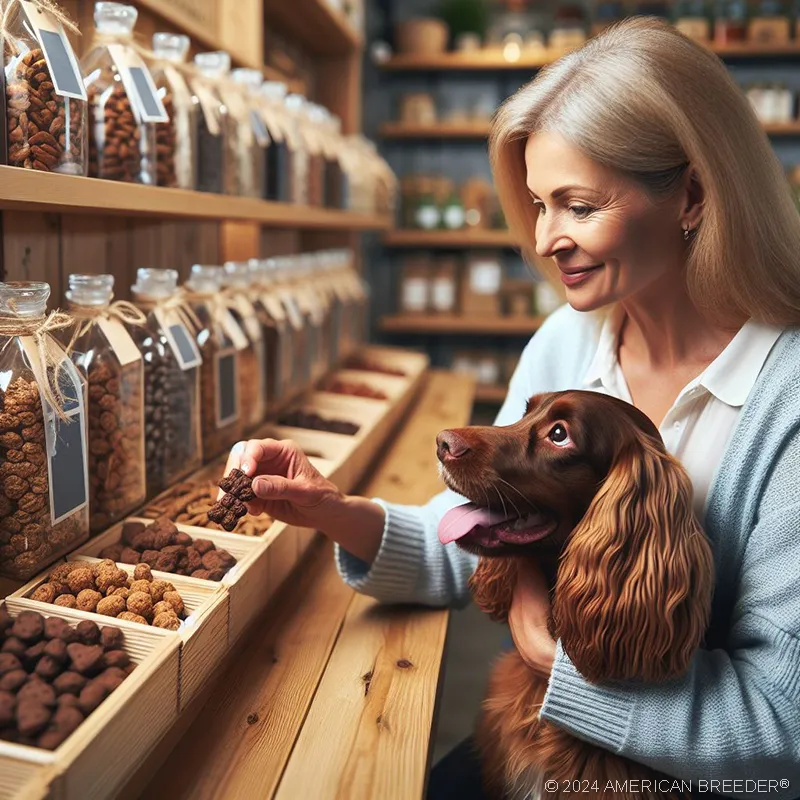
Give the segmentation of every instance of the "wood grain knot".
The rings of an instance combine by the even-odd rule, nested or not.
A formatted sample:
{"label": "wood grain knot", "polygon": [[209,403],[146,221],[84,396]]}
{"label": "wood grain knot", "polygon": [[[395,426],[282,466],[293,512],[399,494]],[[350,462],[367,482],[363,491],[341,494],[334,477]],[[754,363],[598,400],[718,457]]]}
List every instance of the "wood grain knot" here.
{"label": "wood grain knot", "polygon": [[259,721],[259,714],[255,712],[248,715],[247,720],[248,725],[253,725]]}
{"label": "wood grain knot", "polygon": [[374,671],[370,670],[362,676],[362,680],[365,686],[365,696],[367,696],[369,692],[371,681],[373,676],[373,672]]}
{"label": "wood grain knot", "polygon": [[401,659],[396,662],[396,666],[402,669],[408,669],[414,666],[412,662],[406,659]]}

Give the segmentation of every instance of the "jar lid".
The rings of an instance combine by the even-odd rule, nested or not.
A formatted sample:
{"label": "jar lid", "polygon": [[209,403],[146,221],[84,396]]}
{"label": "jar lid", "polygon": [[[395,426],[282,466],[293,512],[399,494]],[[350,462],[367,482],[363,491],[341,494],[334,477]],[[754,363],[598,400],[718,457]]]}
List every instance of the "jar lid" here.
{"label": "jar lid", "polygon": [[260,70],[245,68],[236,68],[231,73],[232,80],[238,84],[246,86],[251,89],[258,90],[261,86],[263,82],[263,76]]}
{"label": "jar lid", "polygon": [[138,18],[138,11],[134,6],[113,2],[96,2],[94,12],[94,20],[97,31],[102,33],[127,35],[131,34]]}
{"label": "jar lid", "polygon": [[70,289],[65,293],[67,300],[77,305],[90,306],[107,306],[113,298],[114,276],[110,274],[93,275],[79,274],[70,274],[68,280]]}
{"label": "jar lid", "polygon": [[231,261],[224,264],[224,281],[225,285],[233,287],[249,287],[252,283],[252,275],[249,268],[249,262],[245,261],[241,262],[237,262]]}
{"label": "jar lid", "polygon": [[288,90],[287,85],[284,83],[276,81],[264,81],[261,86],[261,91],[266,97],[277,100],[282,100],[286,98]]}
{"label": "jar lid", "polygon": [[229,53],[222,51],[211,51],[213,52],[198,53],[194,58],[194,62],[203,75],[210,77],[221,77],[226,75],[230,72],[231,60]]}
{"label": "jar lid", "polygon": [[0,313],[11,316],[26,317],[40,316],[45,313],[47,301],[51,292],[49,284],[42,282],[9,282],[0,284]]}
{"label": "jar lid", "polygon": [[146,268],[138,268],[137,273],[137,282],[130,288],[134,294],[155,298],[166,298],[172,295],[177,289],[178,275],[177,271],[172,269]]}
{"label": "jar lid", "polygon": [[196,264],[191,267],[191,273],[189,278],[186,282],[187,287],[196,292],[207,293],[217,292],[221,288],[223,281],[223,271],[221,267],[213,265],[206,265]]}
{"label": "jar lid", "polygon": [[190,47],[190,40],[188,36],[163,32],[158,32],[153,35],[153,49],[156,55],[170,61],[180,63],[185,61]]}

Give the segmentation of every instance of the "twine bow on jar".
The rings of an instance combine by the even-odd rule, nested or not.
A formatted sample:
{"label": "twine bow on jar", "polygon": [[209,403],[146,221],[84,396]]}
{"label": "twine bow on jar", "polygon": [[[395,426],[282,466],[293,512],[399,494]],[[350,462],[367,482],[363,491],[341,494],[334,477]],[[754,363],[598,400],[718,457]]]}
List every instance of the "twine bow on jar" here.
{"label": "twine bow on jar", "polygon": [[[0,39],[8,44],[14,51],[15,56],[19,54],[14,37],[9,35],[14,15],[23,10],[19,0],[0,0]],[[32,0],[38,11],[47,13],[60,23],[63,28],[75,34],[80,35],[79,28],[63,10],[52,0]]]}
{"label": "twine bow on jar", "polygon": [[70,311],[73,320],[78,323],[67,347],[67,353],[72,354],[75,343],[91,330],[100,318],[115,318],[126,324],[142,327],[146,324],[146,315],[133,304],[127,301],[119,300],[105,306],[89,306],[77,304],[70,304]]}
{"label": "twine bow on jar", "polygon": [[185,327],[195,335],[202,329],[202,323],[188,303],[188,295],[184,288],[180,288],[167,298],[152,298],[141,294],[137,299],[138,308],[148,312],[158,309],[170,314],[174,313]]}
{"label": "twine bow on jar", "polygon": [[45,401],[62,422],[69,422],[70,418],[65,414],[63,407],[68,399],[64,394],[59,381],[60,372],[64,363],[69,359],[59,348],[50,347],[49,335],[58,330],[66,328],[73,324],[73,319],[70,315],[60,311],[53,311],[46,315],[40,315],[28,317],[0,315],[0,335],[9,337],[20,336],[33,337],[36,346],[40,363],[30,365]]}

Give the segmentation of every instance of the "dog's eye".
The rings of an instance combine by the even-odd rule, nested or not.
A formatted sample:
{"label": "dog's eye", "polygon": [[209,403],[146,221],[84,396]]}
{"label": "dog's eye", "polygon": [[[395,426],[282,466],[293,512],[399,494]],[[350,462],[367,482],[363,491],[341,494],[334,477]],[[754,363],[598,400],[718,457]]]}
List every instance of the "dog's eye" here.
{"label": "dog's eye", "polygon": [[548,434],[548,438],[555,444],[560,447],[566,447],[572,443],[564,424],[558,423],[552,428]]}

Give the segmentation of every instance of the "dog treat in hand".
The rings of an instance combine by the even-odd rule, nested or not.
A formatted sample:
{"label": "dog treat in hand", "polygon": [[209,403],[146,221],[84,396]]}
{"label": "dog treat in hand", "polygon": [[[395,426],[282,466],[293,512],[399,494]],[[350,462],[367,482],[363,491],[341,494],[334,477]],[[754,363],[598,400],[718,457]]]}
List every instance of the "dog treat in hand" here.
{"label": "dog treat in hand", "polygon": [[255,499],[255,495],[252,489],[252,480],[238,469],[233,469],[229,475],[220,480],[219,487],[227,494],[208,511],[208,519],[220,525],[228,532],[232,532],[236,526],[239,519],[247,514],[245,503]]}

